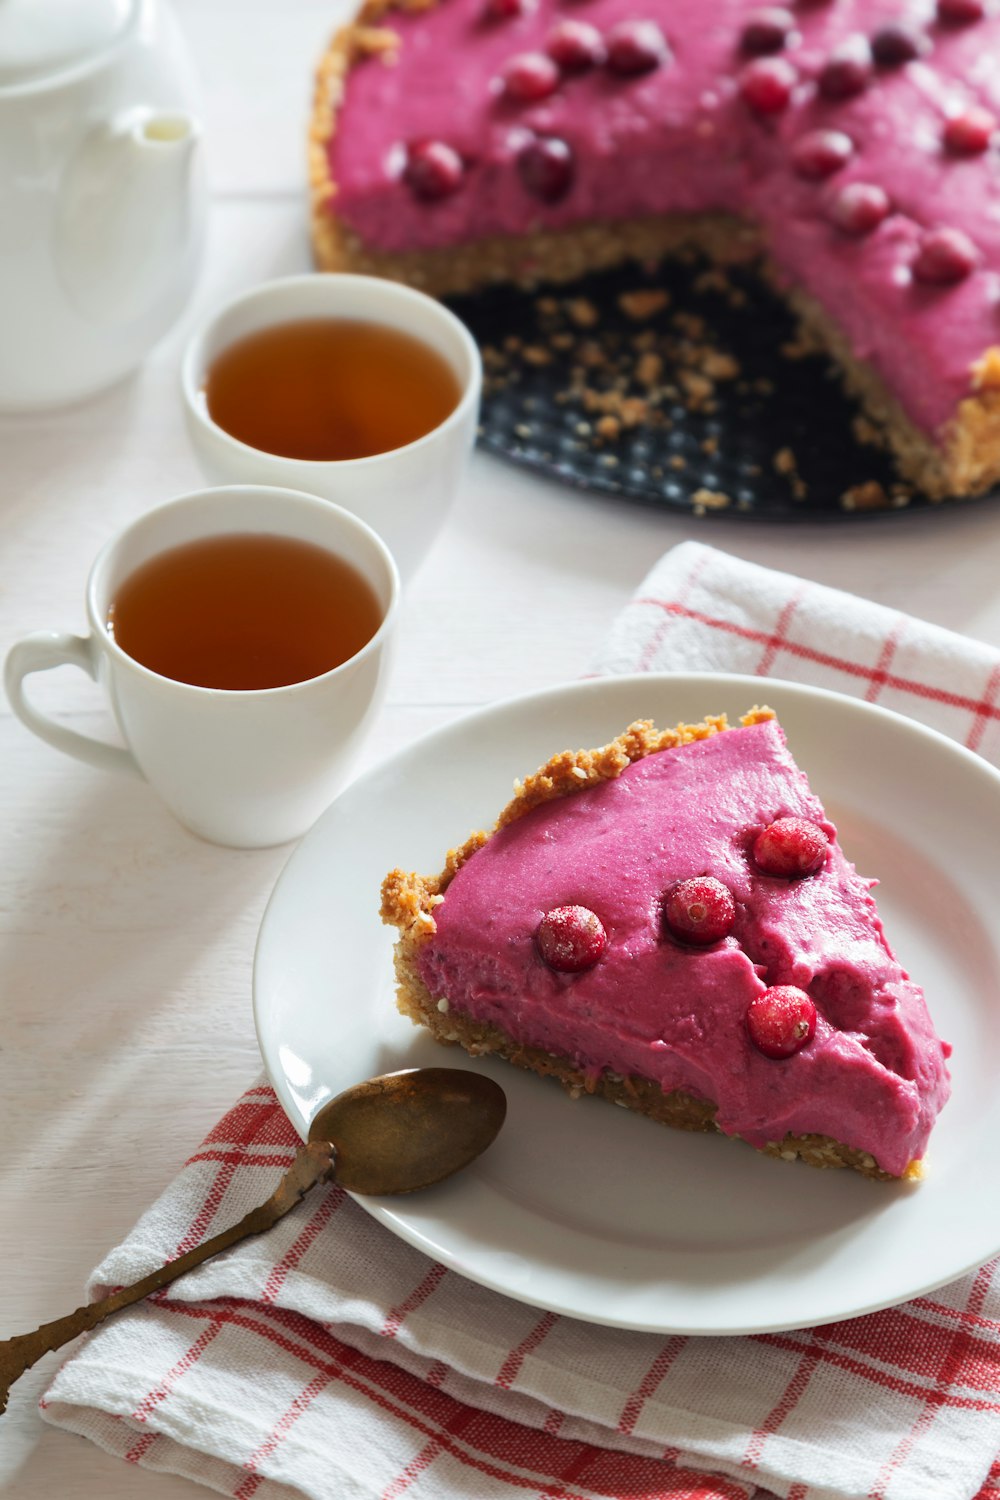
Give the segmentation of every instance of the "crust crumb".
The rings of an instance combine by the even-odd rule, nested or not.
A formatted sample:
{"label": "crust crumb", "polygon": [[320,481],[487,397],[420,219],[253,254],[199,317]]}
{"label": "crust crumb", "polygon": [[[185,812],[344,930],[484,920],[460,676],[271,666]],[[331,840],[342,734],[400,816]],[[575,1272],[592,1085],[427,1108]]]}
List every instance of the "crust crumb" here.
{"label": "crust crumb", "polygon": [[852,424],[852,430],[857,441],[865,445],[879,447],[883,442],[882,435],[878,427],[865,415],[861,414],[854,417]]}
{"label": "crust crumb", "polygon": [[886,509],[890,507],[890,499],[881,483],[874,480],[851,486],[840,498],[842,508],[849,511]]}
{"label": "crust crumb", "polygon": [[678,372],[678,379],[687,397],[690,408],[695,411],[703,408],[714,392],[713,380],[699,370],[683,369]]}
{"label": "crust crumb", "polygon": [[599,319],[598,309],[592,302],[585,298],[574,298],[568,303],[567,312],[572,322],[577,326],[583,328],[590,328],[595,326]]}
{"label": "crust crumb", "polygon": [[798,471],[797,457],[792,449],[788,447],[784,447],[776,452],[773,459],[775,470],[787,479],[794,499],[799,500],[805,499],[808,493],[808,487],[802,479]]}
{"label": "crust crumb", "polygon": [[709,348],[704,353],[701,368],[706,377],[714,381],[728,381],[736,379],[741,372],[740,363],[731,354],[715,349]]}
{"label": "crust crumb", "polygon": [[595,430],[602,436],[617,436],[622,428],[631,429],[646,420],[649,414],[649,404],[642,398],[625,396],[619,390],[597,391],[586,388],[581,392],[585,411],[605,413],[595,425]]}
{"label": "crust crumb", "polygon": [[714,491],[704,488],[699,488],[692,496],[692,503],[697,514],[709,509],[718,510],[728,508],[731,503],[731,498],[727,493]]}
{"label": "crust crumb", "polygon": [[669,304],[669,297],[666,291],[661,289],[642,289],[634,291],[621,293],[618,298],[618,305],[627,317],[636,322],[646,321],[664,309]]}
{"label": "crust crumb", "polygon": [[994,345],[987,349],[979,360],[972,365],[972,381],[973,389],[977,391],[1000,390],[1000,346]]}
{"label": "crust crumb", "polygon": [[658,354],[650,350],[642,353],[635,367],[635,376],[638,383],[646,387],[654,387],[658,382],[663,372],[663,358]]}
{"label": "crust crumb", "polygon": [[394,64],[398,57],[401,41],[398,33],[389,28],[357,26],[352,31],[352,52],[356,59],[372,56],[380,57],[387,63]]}

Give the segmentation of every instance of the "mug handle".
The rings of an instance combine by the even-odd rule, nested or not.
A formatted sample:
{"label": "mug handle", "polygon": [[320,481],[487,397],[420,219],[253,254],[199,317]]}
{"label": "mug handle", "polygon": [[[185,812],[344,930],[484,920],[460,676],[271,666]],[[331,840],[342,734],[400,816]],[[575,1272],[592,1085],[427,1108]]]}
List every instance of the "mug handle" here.
{"label": "mug handle", "polygon": [[76,666],[96,681],[98,675],[92,637],[45,631],[28,636],[14,644],[7,656],[4,673],[5,689],[13,711],[25,726],[50,745],[100,769],[111,769],[141,776],[141,771],[131,752],[64,727],[33,707],[23,692],[23,680],[30,674],[64,665]]}

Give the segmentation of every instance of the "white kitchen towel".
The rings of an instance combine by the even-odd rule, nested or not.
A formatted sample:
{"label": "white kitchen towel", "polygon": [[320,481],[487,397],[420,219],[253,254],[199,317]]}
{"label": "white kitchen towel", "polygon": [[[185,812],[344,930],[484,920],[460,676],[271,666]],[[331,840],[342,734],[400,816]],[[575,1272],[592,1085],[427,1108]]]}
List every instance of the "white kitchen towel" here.
{"label": "white kitchen towel", "polygon": [[915,718],[1000,765],[1000,653],[990,646],[850,594],[752,564],[698,543],[686,542],[665,554],[615,620],[607,643],[594,664],[598,674],[644,671],[736,672],[799,681],[870,701]]}
{"label": "white kitchen towel", "polygon": [[[467,1281],[399,1241],[335,1187],[313,1194],[268,1235],[233,1250],[91,1336],[59,1371],[43,1402],[46,1417],[136,1464],[183,1474],[237,1500],[398,1500],[501,1500],[515,1495],[563,1500],[761,1500],[768,1494],[802,1500],[1000,1500],[1000,1274],[995,1263],[902,1307],[824,1327],[748,1338],[699,1339],[602,1329],[516,1303]],[[897,707],[995,759],[1000,757],[998,652],[911,618],[687,542],[662,559],[618,619],[598,670],[719,670],[796,678]],[[95,1273],[94,1288],[125,1283],[233,1221],[268,1194],[295,1152],[295,1136],[269,1087],[253,1086],[196,1151],[171,1187]]]}

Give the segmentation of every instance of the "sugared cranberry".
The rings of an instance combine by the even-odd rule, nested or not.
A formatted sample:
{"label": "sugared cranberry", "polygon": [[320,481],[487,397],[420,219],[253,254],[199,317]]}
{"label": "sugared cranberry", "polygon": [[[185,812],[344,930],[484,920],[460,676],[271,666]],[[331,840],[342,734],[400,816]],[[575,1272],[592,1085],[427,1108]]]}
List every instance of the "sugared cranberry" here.
{"label": "sugared cranberry", "polygon": [[805,1047],[815,1034],[816,1016],[815,1005],[807,993],[793,986],[776,986],[768,989],[751,1002],[746,1013],[746,1022],[751,1041],[767,1058],[780,1059],[790,1057]]}
{"label": "sugared cranberry", "polygon": [[517,168],[525,188],[533,195],[549,203],[557,201],[567,193],[572,185],[575,173],[575,164],[572,151],[566,142],[556,137],[534,137],[522,147],[517,156]]}
{"label": "sugared cranberry", "polygon": [[550,31],[545,44],[546,52],[563,73],[579,73],[603,62],[605,57],[605,45],[598,29],[586,22],[568,19],[561,22]]}
{"label": "sugared cranberry", "polygon": [[537,0],[486,0],[485,12],[488,17],[498,20],[511,19],[532,13],[537,8]]}
{"label": "sugared cranberry", "polygon": [[809,820],[796,817],[783,817],[772,822],[757,837],[753,846],[753,859],[758,869],[767,874],[788,877],[802,877],[815,873],[825,858],[829,847],[826,833],[820,826]]}
{"label": "sugared cranberry", "polygon": [[607,65],[612,72],[627,76],[643,74],[660,66],[668,60],[670,53],[666,39],[658,24],[649,20],[621,21],[612,26],[606,37]]}
{"label": "sugared cranberry", "polygon": [[788,45],[795,28],[795,19],[789,10],[777,7],[767,7],[754,12],[749,16],[740,37],[740,49],[747,56],[761,56],[779,52]]}
{"label": "sugared cranberry", "polygon": [[818,80],[819,91],[825,99],[838,101],[848,99],[860,93],[867,87],[873,72],[872,52],[866,37],[857,34],[846,38],[834,48],[821,71]]}
{"label": "sugared cranberry", "polygon": [[898,67],[921,56],[928,48],[927,39],[917,30],[903,22],[892,22],[882,26],[871,38],[871,51],[876,64],[884,69]]}
{"label": "sugared cranberry", "polygon": [[598,916],[592,910],[580,905],[569,905],[552,909],[543,916],[536,933],[536,943],[542,958],[549,967],[560,972],[580,972],[595,966],[607,947],[607,934]]}
{"label": "sugared cranberry", "polygon": [[728,888],[715,877],[701,876],[678,883],[667,895],[663,911],[665,924],[672,935],[684,941],[700,945],[711,944],[726,936],[734,924],[736,912],[734,899]]}
{"label": "sugared cranberry", "polygon": [[461,157],[450,145],[437,140],[422,140],[410,144],[402,177],[417,197],[426,201],[438,200],[451,195],[461,186],[464,175],[464,165]]}
{"label": "sugared cranberry", "polygon": [[858,237],[866,235],[874,231],[887,216],[890,210],[890,202],[884,190],[875,184],[853,182],[840,189],[830,200],[828,211],[831,221],[844,233]]}
{"label": "sugared cranberry", "polygon": [[912,267],[914,277],[921,282],[941,285],[954,284],[966,278],[977,266],[978,254],[972,241],[960,229],[940,228],[925,232]]}
{"label": "sugared cranberry", "polygon": [[946,147],[957,154],[978,154],[987,150],[997,130],[998,122],[996,116],[986,109],[978,106],[971,106],[961,113],[950,118],[945,125],[943,136]]}
{"label": "sugared cranberry", "polygon": [[502,70],[502,80],[504,92],[509,98],[522,103],[538,102],[546,98],[554,92],[559,82],[559,71],[552,59],[541,52],[524,52],[511,57]]}
{"label": "sugared cranberry", "polygon": [[799,175],[810,180],[822,180],[832,175],[845,165],[853,153],[853,143],[850,137],[843,132],[835,130],[817,129],[806,132],[793,144],[791,156],[794,168]]}
{"label": "sugared cranberry", "polygon": [[946,24],[968,24],[981,20],[985,13],[985,0],[937,0],[937,15],[939,20]]}
{"label": "sugared cranberry", "polygon": [[781,57],[757,59],[746,66],[741,74],[739,87],[742,99],[755,113],[766,116],[780,113],[788,106],[797,78],[796,70]]}

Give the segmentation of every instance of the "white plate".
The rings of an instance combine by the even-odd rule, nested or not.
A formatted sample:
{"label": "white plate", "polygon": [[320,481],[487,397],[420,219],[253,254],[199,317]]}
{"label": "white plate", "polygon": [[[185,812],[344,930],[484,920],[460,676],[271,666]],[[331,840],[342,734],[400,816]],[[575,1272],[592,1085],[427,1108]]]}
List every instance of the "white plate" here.
{"label": "white plate", "polygon": [[[744,1334],[838,1320],[908,1299],[956,1277],[1000,1250],[1000,1204],[994,1155],[1000,1136],[1000,934],[996,903],[1000,841],[1000,776],[981,759],[908,719],[835,694],[768,679],[670,674],[589,681],[493,706],[422,739],[357,781],[332,806],[291,857],[265,913],[255,961],[254,1004],[260,1046],[275,1090],[301,1133],[322,1101],[354,1082],[401,1067],[444,1063],[479,1068],[501,1082],[510,1100],[507,1123],[497,1142],[473,1168],[439,1187],[410,1198],[357,1201],[396,1234],[475,1281],[526,1302],[606,1325],[689,1334]],[[521,776],[559,749],[598,746],[640,716],[667,725],[725,710],[733,719],[761,699],[777,710],[793,752],[839,828],[843,846],[863,873],[879,875],[879,909],[899,958],[926,990],[934,1022],[953,1046],[953,1094],[932,1136],[926,1178],[919,1186],[872,1183],[851,1172],[822,1172],[761,1157],[739,1142],[672,1131],[597,1100],[572,1101],[555,1084],[496,1061],[472,1060],[457,1048],[446,1051],[395,1011],[390,933],[378,920],[379,882],[393,865],[435,873],[447,849],[492,820]]]}

